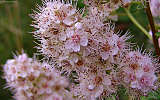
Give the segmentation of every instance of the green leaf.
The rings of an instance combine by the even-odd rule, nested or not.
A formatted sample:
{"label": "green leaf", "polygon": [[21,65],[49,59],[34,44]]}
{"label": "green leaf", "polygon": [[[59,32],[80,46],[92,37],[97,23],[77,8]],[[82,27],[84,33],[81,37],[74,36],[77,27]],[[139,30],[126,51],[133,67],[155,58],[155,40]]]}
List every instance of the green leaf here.
{"label": "green leaf", "polygon": [[85,3],[84,5],[83,0],[78,0],[77,3],[77,8],[81,8],[80,9],[85,7]]}
{"label": "green leaf", "polygon": [[160,36],[160,32],[156,32],[156,38],[159,38]]}
{"label": "green leaf", "polygon": [[83,14],[83,18],[84,17],[88,14],[88,10],[86,8]]}

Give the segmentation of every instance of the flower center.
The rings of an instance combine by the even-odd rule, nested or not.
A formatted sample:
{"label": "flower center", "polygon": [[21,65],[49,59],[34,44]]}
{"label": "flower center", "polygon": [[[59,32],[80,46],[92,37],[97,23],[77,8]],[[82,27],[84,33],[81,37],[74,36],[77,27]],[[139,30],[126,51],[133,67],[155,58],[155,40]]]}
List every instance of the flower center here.
{"label": "flower center", "polygon": [[108,42],[107,42],[103,45],[102,49],[105,51],[109,51],[111,47],[110,46]]}
{"label": "flower center", "polygon": [[78,66],[82,66],[83,65],[83,61],[82,60],[78,60],[77,64]]}
{"label": "flower center", "polygon": [[63,20],[64,20],[67,15],[64,11],[60,11],[58,10],[54,12],[56,13],[55,14],[58,18],[58,19],[62,21]]}
{"label": "flower center", "polygon": [[144,67],[144,72],[149,72],[150,71],[149,67]]}
{"label": "flower center", "polygon": [[75,43],[79,43],[80,41],[80,36],[78,35],[73,35],[72,37],[72,41]]}
{"label": "flower center", "polygon": [[131,64],[130,67],[134,70],[138,69],[139,66],[136,64]]}
{"label": "flower center", "polygon": [[45,84],[42,84],[42,86],[44,89],[48,88],[48,84],[47,83],[43,83]]}
{"label": "flower center", "polygon": [[100,76],[96,76],[95,78],[95,82],[96,84],[100,84],[102,82],[102,78]]}

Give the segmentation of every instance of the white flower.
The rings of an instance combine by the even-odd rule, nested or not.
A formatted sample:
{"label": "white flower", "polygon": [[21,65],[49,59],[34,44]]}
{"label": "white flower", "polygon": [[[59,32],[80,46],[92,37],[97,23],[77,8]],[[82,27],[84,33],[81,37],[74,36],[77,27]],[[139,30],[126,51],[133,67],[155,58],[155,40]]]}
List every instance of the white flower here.
{"label": "white flower", "polygon": [[[54,16],[54,22],[58,24],[61,22],[65,24],[70,26],[71,25],[76,22],[77,22],[78,18],[77,18],[73,15],[76,14],[76,9],[73,8],[71,4],[62,4],[60,3],[61,6],[53,11],[54,13],[55,18]],[[58,4],[54,4],[53,6],[55,6],[59,4],[58,2]]]}
{"label": "white flower", "polygon": [[114,34],[112,37],[108,37],[108,38],[105,44],[103,44],[100,54],[102,58],[102,59],[106,60],[111,56],[112,57],[118,53],[119,49],[117,43],[118,39],[119,39],[118,35]]}
{"label": "white flower", "polygon": [[153,74],[143,74],[141,78],[139,78],[138,82],[139,86],[139,90],[140,88],[143,92],[147,92],[151,89],[149,88],[153,88],[155,83],[157,79],[157,77]]}
{"label": "white flower", "polygon": [[78,29],[82,29],[83,26],[82,23],[78,22],[75,24],[75,27]]}
{"label": "white flower", "polygon": [[65,47],[68,49],[70,49],[74,51],[75,52],[79,52],[80,50],[80,46],[87,46],[88,42],[88,38],[87,33],[83,32],[85,31],[79,31],[79,29],[76,33],[76,31],[69,32],[71,33],[67,36],[69,36],[69,40],[66,42]]}
{"label": "white flower", "polygon": [[102,94],[103,90],[103,86],[102,85],[100,86],[95,86],[95,85],[91,83],[90,84],[88,80],[82,80],[79,87],[81,89],[76,91],[80,91],[82,93],[79,95],[83,95],[82,98],[84,95],[84,99],[91,100],[96,100],[96,98],[100,96]]}

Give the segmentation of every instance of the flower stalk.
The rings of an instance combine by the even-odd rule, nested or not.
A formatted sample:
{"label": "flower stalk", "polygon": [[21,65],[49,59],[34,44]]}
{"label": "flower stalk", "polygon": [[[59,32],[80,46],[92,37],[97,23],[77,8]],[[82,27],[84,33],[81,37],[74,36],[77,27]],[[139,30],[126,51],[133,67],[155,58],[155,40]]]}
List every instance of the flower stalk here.
{"label": "flower stalk", "polygon": [[157,30],[156,31],[155,26],[152,14],[150,9],[150,5],[149,2],[146,2],[146,11],[150,25],[151,28],[153,41],[156,52],[158,56],[160,56],[160,52],[159,48],[158,41],[156,38],[156,34]]}
{"label": "flower stalk", "polygon": [[139,22],[135,19],[127,8],[124,8],[125,11],[127,15],[130,19],[142,32],[151,40],[152,40],[152,38],[150,34],[146,31],[146,29],[141,26]]}

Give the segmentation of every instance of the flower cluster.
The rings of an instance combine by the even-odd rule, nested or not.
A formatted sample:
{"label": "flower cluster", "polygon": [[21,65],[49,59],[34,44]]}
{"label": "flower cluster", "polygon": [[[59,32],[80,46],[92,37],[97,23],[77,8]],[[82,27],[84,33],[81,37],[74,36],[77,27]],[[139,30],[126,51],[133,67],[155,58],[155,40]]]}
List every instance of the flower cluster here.
{"label": "flower cluster", "polygon": [[[118,16],[115,14],[111,12],[113,12],[119,8],[119,7],[124,6],[128,6],[131,2],[132,1],[136,1],[134,0],[84,0],[84,5],[85,3],[88,7],[87,9],[90,13],[94,8],[94,14],[98,14],[98,16],[100,16],[103,20],[107,18],[111,20],[115,20],[114,21],[118,20]],[[95,10],[96,8],[96,12]]]}
{"label": "flower cluster", "polygon": [[[142,54],[138,51],[132,51],[130,43],[126,40],[130,39],[128,32],[121,34],[122,32],[115,30],[115,25],[105,20],[106,16],[115,19],[116,17],[111,15],[111,12],[123,5],[129,4],[132,0],[100,0],[102,2],[95,2],[99,0],[84,0],[84,4],[87,5],[86,8],[77,10],[74,2],[69,3],[65,0],[43,0],[43,6],[38,8],[32,16],[34,20],[32,25],[37,29],[33,33],[40,45],[36,47],[43,56],[48,60],[49,64],[45,63],[41,63],[35,60],[28,58],[26,54],[21,55],[12,60],[8,60],[4,67],[5,75],[5,79],[7,80],[9,87],[13,88],[16,92],[15,98],[19,100],[23,99],[26,100],[73,100],[71,99],[80,100],[95,100],[116,93],[119,85],[124,85],[124,87],[131,89],[135,89],[141,91],[142,93],[146,93],[156,88],[155,84],[157,80],[156,72],[157,64],[150,55]],[[70,83],[63,77],[60,75],[66,75],[66,77],[70,79]],[[85,10],[89,10],[87,14],[85,14]],[[70,77],[73,73],[77,75]]]}
{"label": "flower cluster", "polygon": [[59,1],[51,1],[47,2],[44,2],[44,7],[40,7],[39,10],[41,11],[37,12],[36,13],[36,14],[32,16],[35,20],[35,25],[33,25],[34,27],[38,29],[38,30],[34,32],[36,37],[39,38],[42,45],[41,48],[39,48],[42,53],[43,54],[56,59],[60,57],[63,58],[67,54],[74,51],[75,52],[76,52],[80,51],[80,47],[86,46],[88,43],[87,34],[84,30],[81,23],[79,21],[81,18],[81,16],[71,4],[64,4]]}
{"label": "flower cluster", "polygon": [[[156,80],[155,72],[156,66],[151,62],[153,67],[151,67],[152,71],[151,77],[154,78],[152,83],[144,83],[149,85],[144,86],[143,88],[140,84],[136,85],[132,83],[137,82],[143,78],[145,82],[146,75],[151,75],[148,73],[144,72],[144,74],[139,76],[136,81],[129,81],[128,83],[125,81],[130,76],[126,73],[131,71],[124,71],[129,70],[127,66],[134,65],[135,59],[126,61],[126,55],[130,54],[131,50],[130,49],[130,45],[127,41],[130,37],[127,33],[123,35],[120,35],[119,32],[115,31],[115,25],[109,22],[105,22],[104,18],[110,15],[110,11],[111,12],[119,7],[122,3],[126,4],[130,2],[130,0],[120,1],[115,2],[111,1],[106,3],[102,3],[103,1],[100,3],[93,0],[83,1],[87,5],[93,5],[88,7],[81,12],[78,10],[71,4],[59,1],[60,0],[55,0],[51,1],[47,1],[43,2],[43,7],[39,7],[39,11],[32,15],[34,19],[35,24],[33,26],[38,29],[34,33],[35,37],[40,41],[40,47],[37,47],[40,51],[46,58],[51,59],[51,63],[55,68],[59,69],[60,73],[67,73],[68,77],[74,70],[79,76],[75,79],[78,81],[78,85],[74,84],[74,81],[70,87],[72,95],[73,95],[79,99],[94,100],[94,99],[109,95],[116,92],[119,83],[131,84],[129,87],[134,89],[135,88],[139,89],[143,92],[147,92],[152,89],[149,88],[153,86]],[[118,73],[117,74],[118,69],[122,70],[125,77],[120,77]],[[146,62],[146,57],[142,57],[141,63]],[[83,16],[85,10],[88,10],[88,15]],[[139,64],[136,66],[143,66],[137,62]],[[132,74],[135,74],[134,70]],[[105,73],[108,71],[110,73]]]}
{"label": "flower cluster", "polygon": [[[33,58],[28,58],[26,54],[23,54],[18,56],[14,59],[8,60],[6,64],[4,66],[4,74],[5,72],[4,78],[5,78],[7,82],[9,87],[15,91],[15,99],[18,100],[64,100],[65,97],[65,100],[72,100],[72,99],[69,95],[68,91],[64,89],[68,86],[68,84],[67,80],[63,77],[58,74],[55,69],[50,69],[50,67],[48,64],[44,63],[39,63],[39,62],[32,59]],[[64,96],[67,95],[66,97]]]}
{"label": "flower cluster", "polygon": [[[96,100],[98,98],[102,98],[106,96],[108,96],[113,93],[116,93],[117,89],[116,85],[118,85],[118,83],[116,77],[114,77],[115,73],[113,71],[112,73],[112,69],[103,67],[102,65],[95,63],[96,64],[91,64],[87,67],[89,67],[88,70],[87,70],[79,75],[79,84],[77,85],[71,85],[71,92],[73,95],[78,97],[78,100]],[[111,71],[111,72],[107,74],[106,73],[107,69]]]}
{"label": "flower cluster", "polygon": [[143,91],[145,93],[146,93],[150,90],[152,89],[156,89],[155,84],[157,80],[157,78],[155,74],[156,68],[156,61],[153,59],[148,55],[144,53],[145,54],[142,54],[138,51],[130,51],[132,52],[128,52],[125,56],[122,62],[124,62],[120,65],[122,66],[122,71],[121,69],[120,76],[121,78],[123,83],[130,88],[131,88]]}

